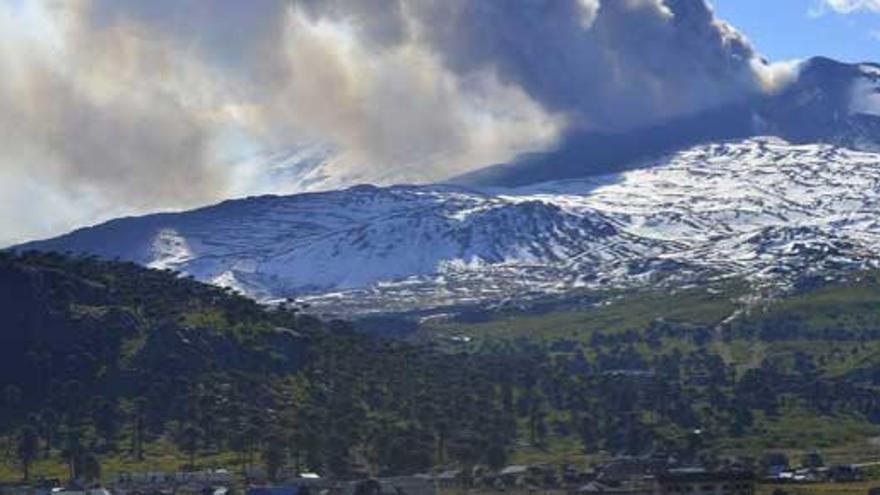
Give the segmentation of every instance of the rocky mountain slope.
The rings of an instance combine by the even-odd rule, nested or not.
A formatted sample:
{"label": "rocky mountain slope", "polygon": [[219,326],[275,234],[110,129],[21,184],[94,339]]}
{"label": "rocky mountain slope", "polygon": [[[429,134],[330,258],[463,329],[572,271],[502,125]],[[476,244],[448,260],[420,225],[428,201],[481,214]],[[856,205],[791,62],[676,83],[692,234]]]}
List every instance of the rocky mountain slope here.
{"label": "rocky mountain slope", "polygon": [[[818,57],[802,64],[797,79],[780,91],[659,126],[616,135],[576,134],[564,139],[557,150],[525,156],[513,163],[487,168],[441,185],[375,187],[361,186],[327,192],[248,198],[187,212],[121,219],[21,248],[91,253],[176,270],[265,300],[298,298],[330,312],[359,313],[506,301],[594,288],[692,284],[719,277],[742,276],[761,286],[792,287],[835,276],[842,271],[877,266],[880,151],[880,65],[844,64]],[[268,160],[285,190],[307,191],[334,188],[351,181],[333,170],[334,149],[318,145],[272,153],[254,159]]]}
{"label": "rocky mountain slope", "polygon": [[625,172],[511,188],[468,188],[460,186],[360,186],[340,191],[236,200],[194,211],[117,220],[22,248],[94,253],[107,258],[117,257],[160,268],[169,268],[264,299],[297,297],[332,312],[386,311],[523,298],[589,288],[660,284],[687,284],[713,277],[743,275],[756,283],[784,286],[853,269],[878,266],[880,239],[880,154],[856,151],[825,144],[793,144],[777,138],[752,138],[744,140],[696,146]]}

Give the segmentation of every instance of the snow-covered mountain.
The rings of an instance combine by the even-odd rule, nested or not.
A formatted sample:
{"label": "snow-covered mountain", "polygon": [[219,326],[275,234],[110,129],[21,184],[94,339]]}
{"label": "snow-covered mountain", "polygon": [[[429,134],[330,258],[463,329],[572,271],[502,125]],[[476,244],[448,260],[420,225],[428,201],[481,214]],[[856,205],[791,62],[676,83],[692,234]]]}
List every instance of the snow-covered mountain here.
{"label": "snow-covered mountain", "polygon": [[778,138],[761,137],[692,147],[625,172],[511,188],[470,188],[459,186],[360,186],[340,191],[236,200],[189,212],[122,219],[22,247],[84,252],[182,271],[205,281],[231,286],[262,299],[297,297],[337,312],[361,312],[472,303],[566,292],[576,288],[689,283],[711,277],[743,275],[760,284],[790,284],[809,275],[828,276],[843,270],[880,265],[880,155],[823,144],[793,144]]}
{"label": "snow-covered mountain", "polygon": [[[797,79],[783,90],[650,128],[614,135],[572,134],[553,150],[456,178],[446,185],[376,187],[366,186],[286,196],[267,196],[231,201],[189,212],[120,219],[50,240],[27,244],[22,247],[91,253],[179,271],[265,299],[294,297],[337,312],[388,311],[526,298],[586,288],[690,283],[739,274],[757,283],[782,287],[880,263],[880,69],[880,65],[844,64],[818,57],[803,64]],[[255,168],[270,167],[277,192],[325,191],[356,182],[393,183],[394,177],[360,177],[338,167],[333,146],[309,145],[253,157]]]}

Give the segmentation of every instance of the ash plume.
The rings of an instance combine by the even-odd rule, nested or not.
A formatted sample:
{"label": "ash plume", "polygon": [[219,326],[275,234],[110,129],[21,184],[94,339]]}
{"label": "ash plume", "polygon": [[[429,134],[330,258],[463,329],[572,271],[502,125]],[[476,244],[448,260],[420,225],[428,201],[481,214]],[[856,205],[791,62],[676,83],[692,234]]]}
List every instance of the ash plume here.
{"label": "ash plume", "polygon": [[[767,65],[742,35],[716,17],[705,0],[254,0],[152,0],[146,3],[109,0],[44,0],[0,5],[0,69],[9,76],[0,81],[0,132],[3,210],[0,240],[11,242],[122,214],[199,205],[235,195],[261,193],[269,186],[259,170],[242,173],[231,157],[247,149],[277,148],[303,142],[327,142],[341,151],[332,164],[333,173],[375,183],[437,181],[530,151],[545,149],[574,129],[620,131],[651,125],[775,89],[790,79],[792,72]],[[271,184],[272,191],[285,191],[285,185]],[[26,210],[24,221],[12,213]]]}

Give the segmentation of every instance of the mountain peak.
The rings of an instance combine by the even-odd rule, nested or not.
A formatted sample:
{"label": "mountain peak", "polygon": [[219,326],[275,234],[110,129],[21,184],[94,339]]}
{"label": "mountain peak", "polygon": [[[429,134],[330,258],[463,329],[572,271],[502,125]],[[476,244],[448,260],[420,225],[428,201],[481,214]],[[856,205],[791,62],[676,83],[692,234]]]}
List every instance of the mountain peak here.
{"label": "mountain peak", "polygon": [[743,276],[755,283],[785,288],[805,276],[830,276],[843,271],[877,265],[880,203],[880,154],[856,151],[829,144],[796,144],[777,137],[760,137],[699,145],[655,159],[640,169],[514,188],[471,189],[452,186],[357,186],[341,191],[234,201],[190,212],[120,220],[21,248],[87,252],[185,272],[205,281],[230,286],[261,299],[295,297],[309,300],[317,309],[358,313],[490,302],[591,288],[681,284],[731,275]]}
{"label": "mountain peak", "polygon": [[873,64],[848,64],[817,56],[802,64],[797,79],[778,93],[762,94],[693,115],[685,116],[659,124],[616,133],[589,131],[575,131],[563,138],[554,150],[525,154],[510,163],[492,166],[452,179],[456,183],[483,186],[519,186],[547,181],[597,175],[639,167],[659,156],[695,145],[767,135],[773,135],[795,143],[831,143],[855,149],[877,149],[880,142],[880,103],[876,112],[856,112],[861,93],[876,91],[880,84],[880,67]]}

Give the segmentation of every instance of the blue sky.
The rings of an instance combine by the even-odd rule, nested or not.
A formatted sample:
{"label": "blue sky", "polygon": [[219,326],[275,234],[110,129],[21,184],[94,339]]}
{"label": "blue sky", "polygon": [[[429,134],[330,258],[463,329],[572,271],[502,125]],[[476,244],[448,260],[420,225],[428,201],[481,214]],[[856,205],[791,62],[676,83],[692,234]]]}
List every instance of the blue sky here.
{"label": "blue sky", "polygon": [[710,0],[715,7],[716,14],[746,34],[761,53],[771,60],[786,60],[821,55],[851,62],[880,61],[880,0],[758,0]]}

